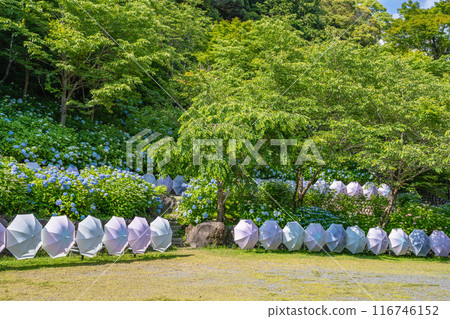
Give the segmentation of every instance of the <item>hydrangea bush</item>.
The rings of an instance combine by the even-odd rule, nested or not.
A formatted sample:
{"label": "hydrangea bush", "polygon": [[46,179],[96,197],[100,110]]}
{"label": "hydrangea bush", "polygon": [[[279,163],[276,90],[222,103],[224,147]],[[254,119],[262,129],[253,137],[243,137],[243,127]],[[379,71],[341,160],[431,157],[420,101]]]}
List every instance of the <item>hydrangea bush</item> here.
{"label": "hydrangea bush", "polygon": [[[105,167],[98,168],[94,167],[87,168],[77,173],[64,170],[54,166],[49,166],[39,171],[29,168],[24,164],[2,159],[0,169],[2,176],[9,176],[13,179],[11,185],[18,188],[18,192],[11,192],[9,196],[2,196],[2,212],[8,215],[27,212],[33,212],[36,216],[45,217],[60,215],[65,215],[74,220],[83,220],[85,216],[92,215],[101,218],[108,218],[113,215],[131,218],[136,215],[146,215],[152,211],[160,212],[162,205],[161,196],[164,191],[164,187],[155,187],[144,180],[137,174],[122,170]],[[23,207],[18,207],[17,203],[22,203]]]}

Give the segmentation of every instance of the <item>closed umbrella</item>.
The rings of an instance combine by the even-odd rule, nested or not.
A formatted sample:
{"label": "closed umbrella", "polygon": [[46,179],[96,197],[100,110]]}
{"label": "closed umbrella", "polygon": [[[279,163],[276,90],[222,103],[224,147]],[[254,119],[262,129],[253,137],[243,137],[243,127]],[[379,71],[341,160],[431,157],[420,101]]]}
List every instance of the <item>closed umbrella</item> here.
{"label": "closed umbrella", "polygon": [[81,255],[91,258],[96,254],[102,249],[102,241],[104,234],[101,222],[99,219],[91,216],[89,216],[78,224],[78,229],[76,233],[76,243]]}
{"label": "closed umbrella", "polygon": [[185,184],[183,176],[179,175],[173,180],[173,189],[176,195],[181,195],[186,189],[186,184]]}
{"label": "closed umbrella", "polygon": [[151,234],[151,244],[154,250],[161,252],[163,252],[169,248],[172,243],[172,235],[173,233],[168,220],[160,217],[158,217],[150,224]]}
{"label": "closed umbrella", "polygon": [[387,235],[385,231],[379,227],[375,227],[377,228],[371,228],[368,233],[367,236],[367,248],[371,251],[376,255],[382,254],[385,253],[388,247],[388,240]]}
{"label": "closed umbrella", "polygon": [[384,197],[389,197],[390,195],[390,187],[386,184],[381,184],[379,188],[378,189],[378,194]]}
{"label": "closed umbrella", "polygon": [[282,242],[282,230],[276,221],[266,220],[259,230],[259,240],[262,246],[267,250],[276,250]]}
{"label": "closed umbrella", "polygon": [[347,186],[347,194],[351,196],[357,196],[363,194],[363,190],[361,186],[358,182],[350,182]]}
{"label": "closed umbrella", "polygon": [[33,214],[25,214],[23,215],[17,215],[11,224],[7,227],[6,234],[6,248],[18,259],[23,259],[34,258],[42,244],[41,236],[42,226]]}
{"label": "closed umbrella", "polygon": [[346,249],[350,251],[352,254],[356,254],[361,253],[363,252],[366,246],[366,240],[365,233],[360,227],[356,226],[350,226],[352,227],[347,227],[346,232]]}
{"label": "closed umbrella", "polygon": [[370,182],[366,183],[365,183],[363,187],[363,194],[368,198],[372,198],[370,197],[378,194],[378,189],[374,183]]}
{"label": "closed umbrella", "polygon": [[405,255],[409,248],[409,240],[408,236],[402,229],[398,228],[399,229],[393,229],[389,235],[389,247],[392,252],[397,256],[401,255]]}
{"label": "closed umbrella", "polygon": [[430,242],[429,238],[425,232],[422,230],[416,229],[409,235],[410,247],[411,251],[417,256],[423,256],[421,257],[427,256],[427,255],[430,250]]}
{"label": "closed umbrella", "polygon": [[6,237],[6,229],[0,221],[0,252],[2,252],[5,247]]}
{"label": "closed umbrella", "polygon": [[288,222],[284,228],[283,229],[283,244],[291,251],[295,250],[299,250],[303,244],[304,240],[305,232],[303,228],[298,222],[294,221],[295,222]]}
{"label": "closed umbrella", "polygon": [[312,223],[306,228],[305,233],[305,237],[304,242],[307,247],[310,251],[318,251],[322,250],[326,243],[326,236],[325,231],[321,225],[316,223]]}
{"label": "closed umbrella", "polygon": [[326,234],[326,245],[330,251],[331,252],[342,252],[346,245],[346,234],[345,230],[342,225],[338,224],[333,224],[327,229]]}
{"label": "closed umbrella", "polygon": [[123,217],[119,217],[113,216],[105,225],[104,230],[105,228],[105,233],[103,237],[103,243],[107,250],[110,255],[117,255],[115,256],[121,255],[124,251],[128,244],[128,236],[129,232],[125,221]]}
{"label": "closed umbrella", "polygon": [[170,176],[166,176],[168,177],[162,179],[158,179],[156,183],[158,187],[159,186],[166,186],[167,190],[167,194],[168,194],[172,191],[173,187],[173,181]]}
{"label": "closed umbrella", "polygon": [[52,216],[42,231],[42,241],[43,243],[42,248],[48,253],[51,258],[65,257],[69,252],[72,247],[75,243],[75,228],[72,222],[65,216]]}
{"label": "closed umbrella", "polygon": [[146,250],[150,244],[151,238],[151,232],[150,228],[146,219],[141,217],[135,217],[128,227],[129,232],[128,239],[129,244],[134,254],[143,254]]}
{"label": "closed umbrella", "polygon": [[255,246],[259,239],[258,234],[258,228],[253,221],[248,219],[238,221],[240,222],[235,226],[234,231],[234,240],[238,246],[242,249],[251,249]]}
{"label": "closed umbrella", "polygon": [[440,231],[434,230],[430,236],[429,238],[430,240],[430,246],[436,256],[441,257],[446,257],[449,255],[450,251],[450,238],[442,231]]}
{"label": "closed umbrella", "polygon": [[335,193],[340,194],[347,194],[347,188],[345,184],[341,181],[332,181],[334,182],[330,185],[330,189],[334,191]]}

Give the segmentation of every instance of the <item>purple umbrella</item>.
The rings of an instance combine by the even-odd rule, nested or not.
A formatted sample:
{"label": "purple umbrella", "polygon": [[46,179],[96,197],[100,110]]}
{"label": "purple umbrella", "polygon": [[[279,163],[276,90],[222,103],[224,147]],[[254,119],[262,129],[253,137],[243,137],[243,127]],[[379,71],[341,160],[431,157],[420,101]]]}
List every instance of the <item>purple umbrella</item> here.
{"label": "purple umbrella", "polygon": [[6,228],[0,222],[0,253],[5,248],[6,236]]}
{"label": "purple umbrella", "polygon": [[367,182],[369,183],[364,184],[363,189],[363,193],[366,197],[370,199],[371,197],[378,194],[378,190],[375,184],[371,182]]}
{"label": "purple umbrella", "polygon": [[186,189],[183,176],[179,175],[173,180],[173,189],[176,195],[181,195]]}
{"label": "purple umbrella", "polygon": [[388,240],[387,235],[385,231],[379,227],[375,227],[377,228],[371,228],[368,233],[367,236],[367,245],[368,249],[374,253],[376,255],[385,253],[388,247]]}
{"label": "purple umbrella", "polygon": [[450,238],[442,231],[440,231],[434,230],[430,236],[429,238],[430,240],[430,246],[434,253],[439,257],[446,257],[449,255],[450,251]]}
{"label": "purple umbrella", "polygon": [[358,182],[350,182],[347,186],[347,194],[351,196],[357,196],[363,194],[363,190],[361,186]]}
{"label": "purple umbrella", "polygon": [[394,252],[395,255],[405,255],[408,250],[409,246],[409,240],[408,236],[402,229],[398,228],[399,229],[393,229],[389,235],[389,244],[390,250]]}
{"label": "purple umbrella", "polygon": [[338,224],[333,224],[327,229],[326,234],[326,244],[330,252],[338,252],[338,253],[342,252],[346,245],[346,234],[345,230],[342,225]]}
{"label": "purple umbrella", "polygon": [[390,195],[390,187],[386,184],[381,184],[379,188],[378,189],[378,194],[384,197],[389,197]]}
{"label": "purple umbrella", "polygon": [[158,187],[159,186],[166,186],[167,190],[167,194],[168,194],[172,191],[173,185],[173,181],[171,177],[169,176],[165,177],[167,178],[162,179],[158,179],[156,183]]}
{"label": "purple umbrella", "polygon": [[304,242],[307,247],[310,251],[321,251],[325,245],[326,243],[326,236],[325,231],[321,225],[316,223],[312,223],[306,228],[305,233],[305,238]]}
{"label": "purple umbrella", "polygon": [[150,244],[151,238],[151,232],[150,228],[146,219],[141,217],[135,217],[128,227],[129,233],[128,237],[128,241],[132,250],[134,254],[143,254],[146,250]]}
{"label": "purple umbrella", "polygon": [[235,226],[234,231],[234,239],[241,249],[251,249],[255,246],[258,241],[258,228],[252,220],[246,219],[241,221]]}
{"label": "purple umbrella", "polygon": [[69,252],[72,247],[75,243],[75,228],[72,222],[65,216],[52,216],[42,231],[42,241],[43,243],[42,248],[48,253],[51,258],[65,257]]}
{"label": "purple umbrella", "polygon": [[110,255],[121,255],[124,251],[128,243],[128,229],[125,221],[123,217],[119,217],[113,216],[104,227],[105,233],[103,238],[103,242],[107,250]]}
{"label": "purple umbrella", "polygon": [[334,182],[330,185],[330,189],[337,193],[338,194],[347,194],[347,188],[343,182],[341,181],[332,181]]}
{"label": "purple umbrella", "polygon": [[283,237],[282,236],[282,230],[279,226],[277,222],[272,220],[266,220],[259,230],[259,240],[262,246],[267,250],[276,250],[282,242]]}

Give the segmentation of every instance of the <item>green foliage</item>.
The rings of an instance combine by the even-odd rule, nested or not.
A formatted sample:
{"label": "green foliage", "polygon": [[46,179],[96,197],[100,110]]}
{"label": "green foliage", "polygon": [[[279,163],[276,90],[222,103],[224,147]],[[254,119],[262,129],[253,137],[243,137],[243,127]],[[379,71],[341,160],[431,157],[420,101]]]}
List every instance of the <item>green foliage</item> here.
{"label": "green foliage", "polygon": [[305,228],[312,223],[317,223],[322,225],[325,230],[332,224],[341,224],[345,227],[350,224],[345,220],[341,219],[330,212],[322,208],[313,206],[304,206],[297,209],[294,215],[299,223]]}
{"label": "green foliage", "polygon": [[429,55],[436,60],[450,54],[450,38],[449,34],[450,22],[450,1],[444,1],[436,2],[434,7],[427,9],[421,9],[419,3],[410,0],[402,4],[399,10],[400,17],[394,20],[391,26],[388,30],[388,39],[394,43],[396,47],[402,50],[419,50]]}
{"label": "green foliage", "polygon": [[132,219],[135,215],[144,216],[161,208],[161,202],[160,195],[165,191],[160,187],[156,188],[146,182],[135,174],[106,167],[97,168],[93,167],[81,171],[79,175],[66,172],[55,167],[48,167],[43,171],[35,172],[23,164],[5,161],[0,167],[0,173],[3,177],[1,187],[6,189],[2,194],[2,201],[0,206],[5,208],[2,212],[9,216],[22,212],[34,213],[38,217],[48,218],[54,215],[66,215],[73,220],[80,220],[89,215],[106,219],[114,215]]}

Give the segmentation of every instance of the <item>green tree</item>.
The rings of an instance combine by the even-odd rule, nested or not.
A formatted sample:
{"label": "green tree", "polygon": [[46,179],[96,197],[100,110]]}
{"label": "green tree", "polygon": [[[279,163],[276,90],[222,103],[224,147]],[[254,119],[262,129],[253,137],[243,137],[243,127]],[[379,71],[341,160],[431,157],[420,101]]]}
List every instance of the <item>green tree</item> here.
{"label": "green tree", "polygon": [[429,9],[421,9],[419,2],[410,1],[403,3],[401,9],[398,10],[400,17],[392,22],[391,27],[387,30],[388,34],[388,40],[395,44],[397,48],[404,50],[419,50],[426,53],[436,60],[450,53],[450,1],[446,0],[436,3],[435,6]]}

